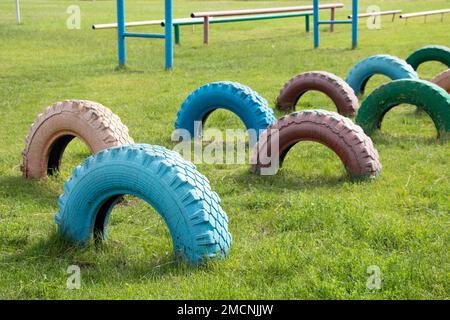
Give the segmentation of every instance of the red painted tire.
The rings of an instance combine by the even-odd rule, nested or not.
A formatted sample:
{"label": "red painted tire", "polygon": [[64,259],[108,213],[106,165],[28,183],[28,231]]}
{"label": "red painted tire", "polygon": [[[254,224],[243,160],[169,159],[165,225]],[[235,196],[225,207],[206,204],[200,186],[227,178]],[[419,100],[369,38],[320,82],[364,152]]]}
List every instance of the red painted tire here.
{"label": "red painted tire", "polygon": [[[323,110],[306,110],[301,112],[295,112],[281,118],[261,134],[259,141],[253,151],[252,165],[252,172],[265,175],[274,174],[278,170],[277,161],[281,165],[285,157],[291,148],[300,141],[313,141],[323,144],[335,152],[343,163],[351,179],[375,178],[381,170],[378,154],[371,140],[358,125],[354,124],[351,120],[336,113]],[[273,150],[274,138],[278,134],[278,150]]]}
{"label": "red painted tire", "polygon": [[449,69],[434,77],[431,81],[431,82],[441,87],[449,93],[450,93],[450,69]]}
{"label": "red painted tire", "polygon": [[301,73],[287,82],[281,90],[276,102],[277,108],[284,111],[293,111],[299,99],[308,91],[318,91],[327,95],[335,103],[338,113],[347,116],[353,116],[357,111],[359,107],[358,99],[353,90],[345,81],[334,74],[322,71],[313,71],[311,72]]}

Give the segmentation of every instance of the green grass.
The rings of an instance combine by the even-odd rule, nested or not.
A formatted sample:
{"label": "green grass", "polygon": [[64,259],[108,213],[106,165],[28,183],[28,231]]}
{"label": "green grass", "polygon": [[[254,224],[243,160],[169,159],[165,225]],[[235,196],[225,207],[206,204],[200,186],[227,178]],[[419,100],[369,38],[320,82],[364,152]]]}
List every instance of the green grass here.
{"label": "green grass", "polygon": [[[229,218],[234,241],[230,254],[225,260],[195,268],[174,262],[169,233],[161,219],[148,205],[131,197],[113,210],[109,241],[103,245],[82,250],[71,247],[58,239],[53,218],[57,208],[57,196],[63,192],[63,181],[70,176],[71,169],[89,154],[81,143],[72,142],[65,156],[61,175],[42,181],[22,180],[19,166],[25,137],[36,115],[53,102],[74,98],[97,101],[111,108],[129,128],[134,141],[173,147],[170,137],[176,113],[185,97],[199,86],[210,81],[231,80],[249,85],[272,103],[284,82],[301,71],[326,70],[343,77],[358,60],[374,54],[386,53],[405,58],[415,49],[430,44],[449,45],[450,18],[430,17],[425,25],[420,17],[407,22],[383,18],[382,30],[368,30],[361,19],[359,50],[351,51],[349,27],[339,25],[334,35],[323,31],[321,50],[312,50],[312,36],[304,33],[304,18],[216,25],[212,25],[210,46],[202,46],[202,27],[182,27],[182,45],[175,48],[175,68],[171,73],[163,71],[163,46],[160,40],[128,39],[128,69],[116,71],[116,43],[114,30],[92,31],[90,24],[114,22],[114,1],[76,1],[22,0],[23,26],[14,25],[14,1],[1,1],[0,10],[0,299],[52,298],[61,299],[88,298],[191,299],[228,298],[333,299],[449,299],[449,285],[449,145],[438,143],[432,121],[407,106],[398,107],[388,114],[381,131],[373,137],[383,165],[382,175],[375,182],[351,184],[336,156],[326,148],[314,143],[301,143],[292,150],[278,175],[270,177],[251,176],[248,165],[198,165],[199,170],[210,179],[212,187],[220,196]],[[175,17],[186,17],[194,10],[283,6],[308,4],[312,1],[178,1],[175,8]],[[379,3],[382,10],[399,9],[409,12],[450,7],[449,0],[411,1],[365,1],[359,1],[363,12],[367,5]],[[163,16],[162,1],[126,1],[128,20],[157,19]],[[323,108],[334,111],[333,103],[321,94],[308,93],[298,108]],[[212,115],[208,127],[242,128],[242,124],[231,114],[223,112]],[[82,289],[66,290],[67,267],[73,264],[82,266]],[[82,26],[81,30],[67,30],[67,7],[73,4],[81,6]],[[382,273],[382,289],[372,291],[366,288],[367,267],[378,265]],[[437,63],[427,63],[418,70],[422,78],[429,79],[445,68]],[[369,84],[368,92],[387,80],[376,76]],[[134,29],[138,31],[162,32],[162,28],[156,26]],[[349,0],[344,0],[348,7],[338,13],[342,18],[349,13]]]}

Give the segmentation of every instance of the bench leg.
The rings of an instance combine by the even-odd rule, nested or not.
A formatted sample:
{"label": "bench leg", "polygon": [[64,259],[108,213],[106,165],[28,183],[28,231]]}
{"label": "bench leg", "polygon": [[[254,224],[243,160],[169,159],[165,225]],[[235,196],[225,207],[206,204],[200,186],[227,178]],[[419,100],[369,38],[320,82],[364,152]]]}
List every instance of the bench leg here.
{"label": "bench leg", "polygon": [[209,42],[209,17],[207,16],[205,17],[204,18],[204,44],[208,44]]}
{"label": "bench leg", "polygon": [[307,33],[311,32],[310,31],[310,16],[308,15],[306,16],[305,17],[305,28]]}
{"label": "bench leg", "polygon": [[396,15],[394,12],[392,19],[392,21],[393,23],[395,19],[395,15]]}
{"label": "bench leg", "polygon": [[174,25],[174,30],[175,42],[176,44],[180,44],[180,26],[178,25]]}
{"label": "bench leg", "polygon": [[[336,9],[335,8],[331,8],[331,19],[329,19],[333,22],[335,19],[336,11],[335,13]],[[331,24],[330,25],[330,32],[334,32],[335,26],[333,23]]]}

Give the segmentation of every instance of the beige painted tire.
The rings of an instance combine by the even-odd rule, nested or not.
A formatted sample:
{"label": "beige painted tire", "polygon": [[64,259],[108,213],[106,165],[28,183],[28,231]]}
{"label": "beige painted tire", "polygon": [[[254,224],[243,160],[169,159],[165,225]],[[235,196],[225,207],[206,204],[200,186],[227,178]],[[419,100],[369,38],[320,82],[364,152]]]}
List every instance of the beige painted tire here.
{"label": "beige painted tire", "polygon": [[21,168],[24,177],[37,179],[42,178],[59,170],[61,159],[65,149],[71,140],[76,137],[82,140],[88,147],[93,154],[110,147],[133,143],[133,139],[128,135],[128,129],[112,111],[103,105],[91,101],[79,100],[69,100],[58,102],[46,108],[43,113],[38,115],[25,140],[25,148],[22,153],[23,157]]}
{"label": "beige painted tire", "polygon": [[436,84],[441,87],[449,93],[450,93],[450,69],[447,70],[441,73],[431,80],[432,83]]}

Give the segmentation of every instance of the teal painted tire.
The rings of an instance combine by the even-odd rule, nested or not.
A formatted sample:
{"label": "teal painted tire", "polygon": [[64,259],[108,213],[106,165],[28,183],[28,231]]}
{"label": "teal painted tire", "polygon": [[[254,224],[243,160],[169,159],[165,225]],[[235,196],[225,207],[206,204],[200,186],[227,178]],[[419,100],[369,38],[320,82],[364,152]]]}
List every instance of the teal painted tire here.
{"label": "teal painted tire", "polygon": [[55,217],[59,234],[66,239],[78,245],[86,245],[91,238],[102,239],[106,237],[108,220],[112,209],[122,195],[129,194],[145,200],[162,216],[170,232],[176,256],[184,257],[189,263],[196,264],[207,258],[224,257],[229,250],[232,240],[229,232],[227,214],[221,209],[219,196],[212,191],[208,180],[196,170],[195,166],[176,153],[159,146],[136,144],[106,149],[86,159],[84,163],[75,169],[71,178],[67,180],[64,186],[64,194],[59,197],[59,210]]}
{"label": "teal painted tire", "polygon": [[354,91],[356,95],[363,95],[367,83],[371,77],[378,74],[386,76],[393,80],[404,79],[417,79],[418,77],[414,69],[403,60],[394,56],[386,55],[375,55],[358,62],[350,71],[346,79],[346,81]]}
{"label": "teal painted tire", "polygon": [[356,119],[356,123],[361,126],[367,135],[371,135],[377,129],[381,128],[381,123],[386,113],[394,107],[401,104],[411,104],[426,112],[431,118],[438,132],[438,137],[442,140],[447,140],[450,136],[450,95],[442,88],[430,82],[421,80],[404,79],[394,81],[380,87],[367,97],[362,104],[358,112]]}
{"label": "teal painted tire", "polygon": [[[250,88],[241,84],[234,82],[223,81],[221,82],[215,82],[204,85],[193,92],[186,98],[177,114],[177,118],[174,126],[178,130],[182,129],[187,130],[191,139],[201,136],[201,127],[198,125],[203,125],[211,113],[217,109],[224,109],[234,113],[242,120],[248,130],[254,130],[256,133],[255,137],[257,141],[260,132],[265,130],[268,126],[276,121],[273,110],[268,105],[267,101]],[[186,139],[185,135],[181,134],[179,135]],[[256,141],[251,142],[252,146]]]}
{"label": "teal painted tire", "polygon": [[450,68],[450,48],[443,46],[437,46],[431,45],[433,46],[427,46],[419,49],[412,53],[406,60],[407,63],[411,65],[414,70],[418,69],[420,65],[426,62],[433,61],[441,62],[449,68]]}

